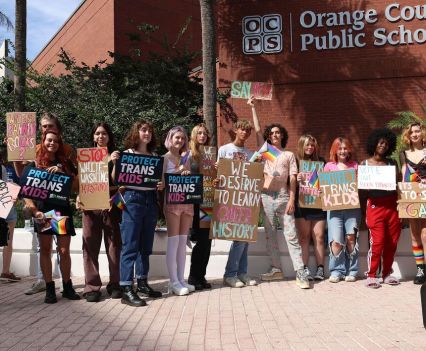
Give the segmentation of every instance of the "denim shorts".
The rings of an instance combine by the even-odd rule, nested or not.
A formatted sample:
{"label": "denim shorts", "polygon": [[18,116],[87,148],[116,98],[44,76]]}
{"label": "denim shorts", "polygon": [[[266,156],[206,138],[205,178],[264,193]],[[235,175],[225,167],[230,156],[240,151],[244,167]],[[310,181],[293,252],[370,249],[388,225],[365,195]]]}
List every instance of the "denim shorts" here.
{"label": "denim shorts", "polygon": [[17,221],[17,211],[15,206],[13,206],[8,215],[6,219],[5,219],[7,223],[12,223]]}

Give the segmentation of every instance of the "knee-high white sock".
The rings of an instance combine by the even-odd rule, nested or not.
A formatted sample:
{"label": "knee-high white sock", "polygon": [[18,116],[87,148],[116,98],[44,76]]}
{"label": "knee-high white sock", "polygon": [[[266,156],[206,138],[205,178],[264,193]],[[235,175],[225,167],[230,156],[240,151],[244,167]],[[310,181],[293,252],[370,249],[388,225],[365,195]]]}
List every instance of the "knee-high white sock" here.
{"label": "knee-high white sock", "polygon": [[186,253],[187,235],[179,235],[179,244],[177,254],[177,276],[179,281],[182,282],[184,281],[184,276],[186,257]]}
{"label": "knee-high white sock", "polygon": [[167,268],[168,270],[171,283],[175,283],[178,281],[177,270],[177,257],[179,242],[179,235],[176,236],[168,237],[167,244],[166,260]]}

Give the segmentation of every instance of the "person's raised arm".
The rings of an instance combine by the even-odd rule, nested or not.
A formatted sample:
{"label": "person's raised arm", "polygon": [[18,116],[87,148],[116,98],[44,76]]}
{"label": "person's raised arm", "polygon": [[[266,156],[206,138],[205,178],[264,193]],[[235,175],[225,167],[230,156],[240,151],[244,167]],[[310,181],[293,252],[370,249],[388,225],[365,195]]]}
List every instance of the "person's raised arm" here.
{"label": "person's raised arm", "polygon": [[264,141],[262,133],[261,128],[257,114],[255,107],[255,103],[256,99],[252,95],[247,102],[247,104],[251,106],[253,122],[256,135],[257,146],[259,147],[263,145]]}

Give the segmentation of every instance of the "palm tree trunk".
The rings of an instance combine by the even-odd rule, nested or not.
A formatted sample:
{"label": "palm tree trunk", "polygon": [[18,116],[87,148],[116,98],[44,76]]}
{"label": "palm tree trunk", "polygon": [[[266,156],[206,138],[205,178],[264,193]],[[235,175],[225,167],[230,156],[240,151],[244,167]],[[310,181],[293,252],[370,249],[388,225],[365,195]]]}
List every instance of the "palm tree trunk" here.
{"label": "palm tree trunk", "polygon": [[203,113],[206,124],[212,136],[211,145],[216,146],[217,144],[217,138],[216,93],[216,65],[215,34],[214,13],[213,4],[214,0],[200,0],[202,35],[202,61],[204,79],[203,80]]}
{"label": "palm tree trunk", "polygon": [[27,11],[26,0],[16,0],[15,19],[15,71],[14,82],[15,104],[15,111],[25,111],[25,93],[26,71],[26,23]]}

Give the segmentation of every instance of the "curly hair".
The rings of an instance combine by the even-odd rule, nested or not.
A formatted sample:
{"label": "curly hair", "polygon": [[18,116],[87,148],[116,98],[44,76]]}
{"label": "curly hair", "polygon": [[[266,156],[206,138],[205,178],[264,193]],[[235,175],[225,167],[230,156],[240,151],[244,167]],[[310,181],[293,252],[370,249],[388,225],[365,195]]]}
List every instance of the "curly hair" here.
{"label": "curly hair", "polygon": [[183,146],[182,147],[179,151],[179,155],[187,151],[188,149],[188,138],[187,134],[185,130],[182,126],[176,126],[172,128],[171,128],[168,133],[165,140],[164,145],[168,151],[170,149],[172,145],[172,139],[175,134],[179,132],[183,133],[185,141]]}
{"label": "curly hair", "polygon": [[271,132],[273,128],[277,128],[279,129],[282,136],[281,143],[281,147],[284,148],[286,147],[288,140],[288,133],[286,129],[280,124],[275,123],[265,127],[265,129],[263,135],[264,140],[268,142],[269,143],[271,143],[269,139]]}
{"label": "curly hair", "polygon": [[352,152],[353,150],[352,145],[349,140],[348,138],[342,137],[337,137],[333,142],[331,146],[330,151],[329,160],[332,162],[337,162],[338,160],[337,154],[338,150],[342,144],[346,144],[345,145],[348,151],[347,161],[351,160],[352,156]]}
{"label": "curly hair", "polygon": [[116,148],[113,134],[110,127],[107,123],[103,122],[97,122],[93,127],[90,134],[90,138],[91,142],[93,142],[93,138],[96,131],[99,127],[100,127],[104,128],[108,135],[108,141],[107,145],[108,153],[111,153],[116,150]]}
{"label": "curly hair", "polygon": [[380,140],[383,139],[387,141],[388,145],[388,150],[384,156],[387,157],[391,155],[396,149],[397,138],[394,132],[387,128],[380,128],[373,130],[370,134],[367,139],[366,151],[369,156],[375,156],[377,146]]}
{"label": "curly hair", "polygon": [[61,124],[57,115],[51,112],[50,112],[44,111],[46,112],[43,112],[41,117],[40,120],[40,128],[42,124],[42,120],[45,120],[50,121],[54,123],[58,132],[61,134],[63,133],[62,125]]}
{"label": "curly hair", "polygon": [[191,154],[194,159],[198,161],[200,157],[199,147],[201,145],[197,143],[197,135],[200,128],[204,128],[207,134],[207,139],[205,144],[206,146],[210,145],[210,141],[211,139],[209,131],[205,123],[201,123],[194,126],[194,127],[191,132],[191,137],[189,142],[189,146],[191,151]]}
{"label": "curly hair", "polygon": [[149,122],[144,120],[140,120],[133,124],[124,141],[124,145],[125,149],[133,149],[138,147],[140,142],[139,131],[143,126],[147,126],[151,132],[152,136],[150,141],[147,146],[147,150],[151,153],[154,151],[157,145],[153,124]]}
{"label": "curly hair", "polygon": [[37,153],[36,158],[36,166],[39,168],[45,169],[51,166],[51,163],[47,149],[45,145],[45,141],[48,134],[53,134],[57,136],[58,142],[58,149],[55,154],[55,157],[58,162],[62,164],[63,169],[66,174],[71,174],[72,170],[69,167],[65,153],[63,140],[61,134],[54,130],[50,129],[44,131],[42,135],[42,140],[41,145],[40,152]]}
{"label": "curly hair", "polygon": [[[297,158],[300,160],[305,160],[318,161],[319,159],[318,150],[319,148],[318,143],[316,138],[309,134],[305,134],[300,137],[300,138],[297,145]],[[311,157],[306,156],[304,151],[305,147],[311,142],[314,146],[314,151]]]}
{"label": "curly hair", "polygon": [[424,146],[426,143],[426,129],[424,125],[422,123],[418,122],[414,122],[412,123],[411,123],[403,130],[401,138],[401,142],[405,149],[407,149],[411,148],[411,142],[410,140],[411,128],[415,126],[421,127],[420,128],[422,136],[422,142]]}

